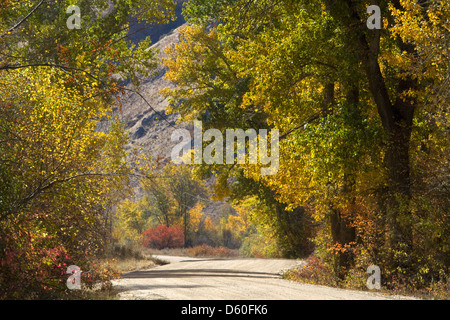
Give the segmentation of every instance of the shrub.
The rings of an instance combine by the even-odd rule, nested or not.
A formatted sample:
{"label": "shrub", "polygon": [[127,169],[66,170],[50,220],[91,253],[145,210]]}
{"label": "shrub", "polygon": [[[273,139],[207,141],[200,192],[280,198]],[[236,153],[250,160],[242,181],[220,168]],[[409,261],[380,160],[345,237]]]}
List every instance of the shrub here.
{"label": "shrub", "polygon": [[184,233],[181,226],[168,227],[166,225],[162,225],[148,230],[143,233],[143,246],[156,249],[173,248],[180,248],[184,246]]}
{"label": "shrub", "polygon": [[204,244],[197,246],[187,249],[187,253],[189,256],[198,257],[234,257],[239,256],[239,253],[235,250],[230,249],[225,247],[212,247],[208,245]]}
{"label": "shrub", "polygon": [[256,234],[251,234],[245,238],[241,246],[240,250],[240,254],[245,257],[262,258],[279,258],[283,257],[281,250],[277,241],[273,237],[267,236],[258,233]]}
{"label": "shrub", "polygon": [[287,279],[302,282],[313,284],[325,285],[330,286],[338,286],[338,280],[335,276],[332,268],[321,259],[315,255],[311,255],[308,259],[304,265],[296,269],[289,270],[284,273],[284,278]]}
{"label": "shrub", "polygon": [[263,258],[265,257],[264,250],[264,243],[260,235],[256,234],[251,234],[251,235],[245,238],[241,246],[240,251],[241,255],[245,256],[246,257]]}
{"label": "shrub", "polygon": [[126,260],[128,259],[143,260],[148,259],[144,255],[141,250],[142,248],[136,243],[113,243],[108,246],[107,251],[107,256],[110,258]]}

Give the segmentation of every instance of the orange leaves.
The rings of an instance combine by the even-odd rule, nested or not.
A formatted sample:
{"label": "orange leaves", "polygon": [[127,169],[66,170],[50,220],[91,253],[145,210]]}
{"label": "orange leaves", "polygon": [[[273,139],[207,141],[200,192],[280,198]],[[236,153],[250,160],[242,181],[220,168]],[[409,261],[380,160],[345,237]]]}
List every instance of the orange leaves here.
{"label": "orange leaves", "polygon": [[159,249],[170,248],[179,248],[184,246],[184,233],[181,226],[168,227],[165,225],[159,225],[158,227],[152,228],[148,230],[143,233],[143,246],[147,247]]}
{"label": "orange leaves", "polygon": [[329,285],[335,284],[336,279],[334,278],[332,268],[321,259],[315,255],[309,257],[306,263],[296,269],[289,270],[282,275],[286,279],[314,284]]}
{"label": "orange leaves", "polygon": [[350,252],[354,254],[356,254],[355,248],[356,242],[351,242],[342,244],[337,242],[333,245],[328,244],[327,247],[327,251],[332,253],[333,254],[343,253]]}
{"label": "orange leaves", "polygon": [[68,64],[71,54],[70,49],[60,44],[58,44],[57,47],[57,54],[59,59],[64,63],[61,64]]}

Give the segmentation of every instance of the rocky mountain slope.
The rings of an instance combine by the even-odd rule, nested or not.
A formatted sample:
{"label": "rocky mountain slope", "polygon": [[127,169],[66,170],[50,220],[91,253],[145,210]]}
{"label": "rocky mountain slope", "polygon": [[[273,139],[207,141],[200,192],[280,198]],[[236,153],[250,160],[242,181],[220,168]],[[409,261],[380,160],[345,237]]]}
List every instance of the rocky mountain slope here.
{"label": "rocky mountain slope", "polygon": [[[176,114],[166,114],[165,110],[168,104],[168,100],[158,93],[161,89],[174,86],[171,82],[164,78],[166,70],[160,63],[156,70],[156,75],[149,78],[144,79],[139,91],[140,95],[133,93],[127,94],[122,100],[121,117],[126,126],[130,136],[130,144],[152,158],[164,161],[170,161],[171,148],[177,143],[171,141],[171,134],[175,129],[189,127],[189,124],[177,124],[176,120],[180,117]],[[178,40],[180,26],[162,37],[159,41],[152,46],[160,52],[159,59],[164,57],[164,49],[168,46],[175,44]]]}
{"label": "rocky mountain slope", "polygon": [[[172,143],[170,138],[173,131],[177,128],[185,128],[189,126],[188,124],[176,124],[178,114],[166,114],[165,110],[168,104],[167,100],[158,93],[162,88],[173,87],[173,84],[164,78],[166,69],[159,63],[155,71],[155,75],[148,78],[144,78],[139,89],[139,94],[131,93],[126,94],[121,101],[121,110],[120,115],[130,135],[130,143],[129,148],[133,147],[143,153],[155,159],[165,162],[170,160],[171,149],[177,143]],[[135,44],[149,36],[153,43],[152,48],[159,52],[159,61],[165,56],[164,51],[166,47],[176,44],[179,40],[179,30],[185,23],[182,13],[182,4],[186,1],[179,0],[175,13],[176,13],[177,19],[168,24],[150,26],[143,24],[132,23],[130,28],[129,37]]]}

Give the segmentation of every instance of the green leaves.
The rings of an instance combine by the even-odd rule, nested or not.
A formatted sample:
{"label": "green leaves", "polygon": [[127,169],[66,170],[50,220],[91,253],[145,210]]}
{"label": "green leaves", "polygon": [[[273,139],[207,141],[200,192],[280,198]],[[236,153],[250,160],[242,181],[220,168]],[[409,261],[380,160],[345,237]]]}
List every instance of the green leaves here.
{"label": "green leaves", "polygon": [[149,49],[149,39],[140,43],[137,48],[131,46],[128,36],[131,20],[145,21],[150,24],[166,22],[174,17],[173,12],[175,1],[171,0],[137,1],[139,0],[90,1],[80,0],[76,4],[80,9],[82,24],[82,28],[70,30],[66,26],[67,15],[66,8],[74,3],[67,1],[59,1],[53,4],[46,2],[30,14],[30,6],[35,2],[29,1],[23,1],[18,5],[5,5],[4,14],[12,17],[0,22],[0,29],[7,29],[12,20],[16,20],[28,16],[21,24],[2,39],[4,44],[0,43],[0,50],[6,58],[0,66],[0,70],[20,68],[27,65],[42,65],[59,67],[78,76],[78,80],[87,76],[92,79],[84,79],[87,83],[96,80],[96,85],[106,90],[111,86],[117,85],[117,78],[132,80],[135,85],[139,84],[138,75],[147,75],[154,66],[154,52]]}
{"label": "green leaves", "polygon": [[[382,243],[381,236],[367,237],[360,227],[355,237],[363,238],[361,261],[367,261],[371,255],[393,266],[400,263],[389,252],[412,250],[413,238],[422,243],[424,238],[411,231],[421,218],[415,215],[419,211],[437,226],[434,210],[418,209],[416,200],[421,199],[425,184],[429,189],[426,198],[442,205],[442,194],[449,194],[445,187],[442,165],[448,157],[447,142],[443,134],[448,113],[443,102],[448,96],[448,63],[443,41],[448,24],[443,17],[448,11],[448,2],[437,0],[424,4],[411,0],[384,3],[382,15],[384,28],[380,31],[367,29],[367,4],[362,1],[276,1],[218,0],[214,1],[190,0],[184,9],[192,25],[182,31],[181,43],[169,50],[166,65],[169,69],[167,78],[177,84],[177,88],[163,91],[172,99],[172,111],[181,113],[184,120],[201,118],[207,128],[248,127],[259,128],[274,127],[280,130],[280,167],[277,175],[261,177],[257,171],[247,166],[229,168],[206,166],[196,169],[206,177],[210,171],[217,175],[216,191],[226,196],[233,195],[229,182],[230,176],[239,180],[233,186],[239,186],[243,177],[263,184],[272,190],[279,204],[290,210],[306,206],[314,218],[324,224],[316,236],[319,250],[336,245],[336,227],[329,218],[347,216],[341,221],[349,231],[355,226],[382,226],[385,238],[394,240],[388,244]],[[358,209],[358,205],[369,199],[370,206]],[[433,226],[426,232],[431,237]],[[346,241],[356,243],[356,238]],[[440,261],[439,254],[432,253]],[[338,243],[342,247],[349,243]]]}

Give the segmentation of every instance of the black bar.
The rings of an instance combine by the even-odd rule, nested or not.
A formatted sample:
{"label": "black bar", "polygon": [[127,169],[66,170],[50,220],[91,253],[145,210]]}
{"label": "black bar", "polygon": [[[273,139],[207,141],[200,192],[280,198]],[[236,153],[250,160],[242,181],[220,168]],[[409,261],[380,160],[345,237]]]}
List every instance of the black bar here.
{"label": "black bar", "polygon": [[246,301],[226,300],[213,301],[207,300],[180,301],[166,300],[152,301],[140,300],[136,301],[126,300],[93,301],[83,300],[73,300],[69,301],[0,301],[0,307],[4,315],[9,310],[14,317],[22,315],[31,315],[35,316],[41,314],[60,318],[73,317],[79,319],[92,318],[98,316],[100,320],[110,316],[120,320],[149,319],[157,317],[159,319],[303,319],[312,320],[318,317],[322,319],[328,316],[335,318],[347,317],[382,319],[396,317],[403,319],[408,316],[431,312],[435,315],[442,314],[445,306],[448,311],[448,301],[436,301],[424,300],[408,301],[402,300],[370,301],[306,300],[280,301],[250,300]]}

